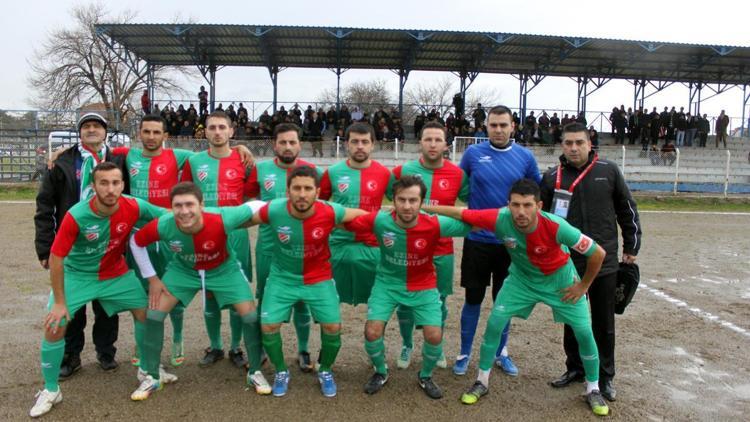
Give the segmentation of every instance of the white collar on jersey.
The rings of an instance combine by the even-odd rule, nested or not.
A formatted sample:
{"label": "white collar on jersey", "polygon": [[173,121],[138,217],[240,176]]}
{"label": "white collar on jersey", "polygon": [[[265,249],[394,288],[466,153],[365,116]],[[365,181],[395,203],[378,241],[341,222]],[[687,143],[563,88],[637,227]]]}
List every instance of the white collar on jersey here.
{"label": "white collar on jersey", "polygon": [[488,140],[487,142],[488,142],[490,148],[495,151],[501,152],[505,152],[510,151],[515,143],[515,139],[511,138],[506,146],[502,148],[495,147],[492,143],[492,142]]}

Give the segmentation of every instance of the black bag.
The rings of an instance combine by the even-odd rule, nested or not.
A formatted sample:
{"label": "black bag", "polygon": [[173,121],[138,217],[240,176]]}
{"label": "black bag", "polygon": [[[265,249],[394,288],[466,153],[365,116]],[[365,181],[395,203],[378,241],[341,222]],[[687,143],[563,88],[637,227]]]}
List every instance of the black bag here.
{"label": "black bag", "polygon": [[638,287],[640,276],[639,268],[637,264],[628,264],[621,262],[619,265],[615,293],[615,314],[623,314],[625,309],[631,301]]}

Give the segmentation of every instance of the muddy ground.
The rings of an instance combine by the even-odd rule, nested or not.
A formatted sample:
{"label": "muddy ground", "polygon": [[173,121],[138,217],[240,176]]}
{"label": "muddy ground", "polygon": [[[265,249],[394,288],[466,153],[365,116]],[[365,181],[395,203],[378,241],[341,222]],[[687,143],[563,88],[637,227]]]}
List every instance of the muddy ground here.
{"label": "muddy ground", "polygon": [[[181,378],[146,402],[132,403],[128,395],[136,387],[135,370],[128,362],[133,348],[131,316],[122,315],[118,359],[122,365],[115,373],[104,373],[98,368],[88,326],[82,371],[61,385],[65,399],[45,419],[114,420],[157,418],[161,420],[228,420],[249,417],[261,420],[499,420],[594,420],[582,396],[582,385],[556,391],[546,384],[565,370],[561,327],[552,322],[551,312],[540,304],[528,321],[514,320],[509,347],[521,374],[515,379],[494,370],[489,395],[471,408],[459,403],[459,394],[473,382],[474,370],[462,378],[447,370],[436,370],[435,379],[444,388],[445,398],[431,401],[417,388],[416,371],[422,359],[417,352],[409,370],[396,370],[395,359],[400,347],[395,323],[390,325],[387,335],[391,378],[382,393],[367,397],[361,390],[371,371],[363,346],[364,306],[343,308],[343,345],[335,370],[340,395],[332,400],[321,396],[314,375],[300,373],[293,364],[297,351],[291,327],[284,328],[285,351],[293,373],[289,393],[285,398],[261,397],[245,389],[243,374],[225,360],[206,370],[196,365],[207,343],[198,299],[187,311],[185,326],[186,364],[173,371]],[[742,420],[750,413],[750,259],[750,215],[730,215],[643,213],[644,245],[639,258],[643,284],[630,308],[617,321],[617,401],[611,404],[611,420]],[[1,203],[0,208],[0,241],[6,252],[0,255],[0,404],[0,420],[23,420],[33,402],[34,393],[42,386],[38,358],[49,283],[47,273],[38,266],[33,247],[33,205]],[[458,321],[463,290],[457,287],[457,294],[449,299],[450,314],[446,331],[445,349],[451,360],[457,354],[459,335]],[[318,350],[317,334],[311,335],[311,350]],[[272,377],[271,367],[264,367],[268,379]],[[224,324],[224,337],[228,342],[228,325]],[[486,299],[483,317],[490,307]],[[164,358],[171,342],[167,338]],[[476,336],[475,350],[482,337]],[[417,334],[417,350],[422,344]]]}

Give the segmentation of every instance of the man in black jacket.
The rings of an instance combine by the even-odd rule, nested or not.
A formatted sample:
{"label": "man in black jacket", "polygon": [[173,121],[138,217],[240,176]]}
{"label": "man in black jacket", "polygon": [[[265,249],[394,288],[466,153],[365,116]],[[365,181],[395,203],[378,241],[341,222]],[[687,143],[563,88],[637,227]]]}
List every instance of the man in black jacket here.
{"label": "man in black jacket", "polygon": [[[600,357],[600,390],[605,398],[613,402],[616,394],[612,381],[615,374],[615,322],[614,318],[615,290],[618,268],[618,223],[622,232],[623,244],[622,262],[634,263],[641,244],[641,228],[636,205],[620,171],[614,162],[601,159],[592,151],[588,133],[585,126],[573,123],[565,127],[563,133],[561,164],[549,170],[544,174],[541,186],[543,209],[561,216],[604,248],[607,254],[601,270],[588,291],[592,315],[592,326]],[[583,379],[583,367],[579,356],[578,345],[571,329],[566,324],[564,338],[567,371],[558,379],[550,383],[554,387],[563,387]],[[572,250],[571,255],[578,271],[582,276],[586,266],[586,258]]]}
{"label": "man in black jacket", "polygon": [[[52,244],[59,225],[68,209],[81,200],[87,199],[92,195],[90,173],[94,166],[101,161],[114,161],[120,166],[125,176],[124,159],[110,156],[110,150],[106,147],[107,121],[97,113],[86,113],[80,117],[77,125],[81,142],[66,150],[57,157],[54,167],[44,175],[36,198],[35,231],[35,248],[42,268],[49,269],[48,261]],[[118,336],[118,314],[109,317],[97,301],[93,301],[92,305],[95,316],[95,322],[93,328],[93,337],[100,366],[105,370],[115,370],[118,365],[114,358],[116,351],[115,343]],[[86,323],[86,309],[84,305],[73,317],[68,326],[65,337],[65,356],[61,365],[60,379],[68,378],[81,367],[80,354],[85,343],[84,330]]]}

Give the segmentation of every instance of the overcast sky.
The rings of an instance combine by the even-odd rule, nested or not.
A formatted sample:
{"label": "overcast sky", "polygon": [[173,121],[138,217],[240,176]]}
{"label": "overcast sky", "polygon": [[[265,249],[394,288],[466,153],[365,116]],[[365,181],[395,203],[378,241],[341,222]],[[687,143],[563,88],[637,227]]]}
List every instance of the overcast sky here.
{"label": "overcast sky", "polygon": [[[136,22],[159,23],[175,21],[175,15],[201,23],[222,24],[335,26],[404,29],[482,31],[580,36],[721,45],[750,46],[750,31],[747,23],[750,16],[750,0],[703,2],[704,7],[693,6],[694,1],[653,0],[605,1],[584,0],[564,1],[537,0],[533,2],[473,0],[394,1],[390,0],[360,1],[283,0],[251,1],[138,0],[134,1],[106,2],[115,14],[127,9],[138,12]],[[34,94],[27,82],[29,67],[26,63],[52,30],[71,25],[70,11],[73,6],[90,2],[60,0],[54,1],[4,1],[0,15],[0,51],[5,62],[0,80],[0,109],[31,109],[30,100]],[[271,101],[272,87],[266,70],[262,68],[226,68],[217,72],[217,100]],[[279,73],[279,100],[305,102],[316,100],[323,88],[335,88],[336,76],[328,70],[288,69]],[[576,83],[567,78],[547,78],[528,95],[528,108],[576,109]],[[628,82],[614,80],[588,98],[588,110],[610,110],[613,105],[632,105],[633,88]],[[509,75],[480,74],[469,90],[492,89],[499,93],[502,102],[512,107],[518,107],[518,81]],[[723,107],[731,117],[741,115],[742,90],[736,88],[702,103],[702,112],[715,116]],[[676,84],[646,100],[646,106],[687,105],[689,88]],[[390,71],[351,70],[342,75],[342,84],[357,80],[384,79],[393,95],[398,93],[398,77]],[[444,72],[412,72],[406,84],[425,83],[444,77]],[[189,92],[197,92],[196,87],[186,86]]]}

